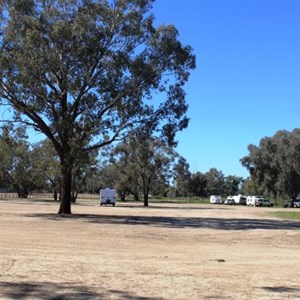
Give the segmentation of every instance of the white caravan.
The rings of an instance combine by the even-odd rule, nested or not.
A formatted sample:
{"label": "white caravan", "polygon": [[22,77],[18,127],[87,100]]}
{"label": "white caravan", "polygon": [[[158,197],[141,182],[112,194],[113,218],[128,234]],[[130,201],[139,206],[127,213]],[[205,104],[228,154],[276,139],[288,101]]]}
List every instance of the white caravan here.
{"label": "white caravan", "polygon": [[249,206],[255,206],[257,205],[257,201],[265,198],[262,196],[247,196],[246,200],[246,204]]}
{"label": "white caravan", "polygon": [[234,200],[236,205],[246,205],[246,201],[247,197],[240,194],[238,195],[232,196],[233,200]]}
{"label": "white caravan", "polygon": [[100,190],[100,206],[109,204],[113,206],[115,206],[117,196],[116,193],[115,189],[105,188]]}
{"label": "white caravan", "polygon": [[210,198],[210,203],[213,204],[221,204],[223,203],[222,199],[220,195],[211,195]]}

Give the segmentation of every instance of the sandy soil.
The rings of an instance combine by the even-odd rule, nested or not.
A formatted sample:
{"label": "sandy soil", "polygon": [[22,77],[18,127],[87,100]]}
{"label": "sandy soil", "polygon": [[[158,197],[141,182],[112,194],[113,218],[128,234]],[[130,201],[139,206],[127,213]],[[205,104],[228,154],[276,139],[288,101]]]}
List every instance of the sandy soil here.
{"label": "sandy soil", "polygon": [[125,204],[117,203],[116,207],[100,207],[96,201],[80,201],[72,207],[73,215],[69,217],[61,217],[56,214],[58,207],[58,203],[27,200],[0,200],[0,299],[170,299],[300,299],[300,222],[276,219],[267,213],[275,208],[230,207],[211,205],[152,204],[146,209],[140,204]]}

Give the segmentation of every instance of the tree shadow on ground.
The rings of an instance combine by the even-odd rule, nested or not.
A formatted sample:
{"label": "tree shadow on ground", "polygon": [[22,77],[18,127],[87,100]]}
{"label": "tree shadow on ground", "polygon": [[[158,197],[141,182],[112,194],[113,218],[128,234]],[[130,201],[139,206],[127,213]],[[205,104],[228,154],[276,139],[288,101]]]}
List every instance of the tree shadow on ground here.
{"label": "tree shadow on ground", "polygon": [[134,296],[131,294],[123,291],[115,290],[109,290],[108,293],[110,296],[114,296],[114,299],[117,295],[117,299],[122,299],[129,300],[127,299],[136,300],[160,300],[164,299],[160,297],[159,298],[155,297],[144,297]]}
{"label": "tree shadow on ground", "polygon": [[0,198],[0,202],[2,203],[17,204],[36,205],[47,204],[47,205],[52,204],[57,205],[61,202],[57,201],[53,201],[55,200],[47,198],[41,199],[23,198],[15,198],[11,197],[13,198]]}
{"label": "tree shadow on ground", "polygon": [[[134,209],[153,210],[157,209],[162,210],[160,209],[169,210],[222,210],[228,210],[232,208],[221,205],[202,205],[190,203],[152,203],[148,206],[144,206],[142,202],[118,202],[116,206],[119,209]],[[86,202],[78,200],[78,201],[72,204],[72,206],[85,206],[100,207],[99,200],[91,201],[86,201]],[[60,202],[52,200],[47,199],[31,200],[29,199],[26,203],[35,205],[36,204],[46,203],[55,204],[59,205]],[[113,207],[111,205],[107,205],[107,207]],[[104,204],[103,207],[106,207]]]}
{"label": "tree shadow on ground", "polygon": [[300,230],[300,221],[265,219],[258,219],[228,218],[224,219],[220,218],[190,217],[180,217],[150,216],[112,215],[90,214],[81,214],[61,216],[57,214],[51,214],[33,213],[31,214],[26,214],[27,217],[36,217],[51,220],[60,221],[77,220],[83,222],[89,222],[99,224],[108,224],[121,225],[136,226],[141,225],[154,227],[175,228],[179,229],[188,228],[193,228],[197,229],[202,228],[225,230],[252,230],[256,229],[275,230]]}
{"label": "tree shadow on ground", "polygon": [[91,288],[86,287],[82,286],[75,286],[70,283],[51,283],[45,282],[39,283],[23,282],[0,282],[0,299],[26,299],[69,300],[107,299],[118,296],[124,299],[151,300],[150,299],[158,300],[160,298],[154,298],[142,297],[123,291],[113,290],[103,291],[102,293],[96,292]]}
{"label": "tree shadow on ground", "polygon": [[290,287],[280,286],[277,286],[273,287],[262,287],[262,289],[263,289],[270,292],[285,293],[287,293],[296,294],[292,296],[297,296],[297,298],[300,298],[300,286],[298,287]]}
{"label": "tree shadow on ground", "polygon": [[[196,203],[178,202],[180,203],[172,202],[152,203],[146,207],[144,206],[142,201],[131,202],[128,201],[124,202],[118,202],[118,209],[126,208],[130,208],[134,209],[138,208],[147,210],[156,209],[181,210],[208,210],[215,209],[213,210],[220,209],[230,209],[229,207],[225,207],[220,205],[203,206]],[[19,198],[13,197],[11,198],[0,198],[0,202],[7,203],[21,204],[32,205],[51,204],[59,206],[60,202],[55,200],[51,198]],[[91,206],[96,207],[100,206],[98,199],[88,200],[82,200],[80,199],[71,205],[80,206]]]}
{"label": "tree shadow on ground", "polygon": [[148,206],[143,206],[143,204],[138,205],[126,204],[118,205],[118,209],[127,208],[131,209],[136,209],[138,208],[148,210],[156,209],[171,210],[212,210],[212,209],[216,210],[220,209],[225,210],[231,209],[227,207],[221,207],[212,206],[210,207],[197,204],[183,203],[177,204],[173,203],[174,205],[175,206],[170,205],[156,204]]}

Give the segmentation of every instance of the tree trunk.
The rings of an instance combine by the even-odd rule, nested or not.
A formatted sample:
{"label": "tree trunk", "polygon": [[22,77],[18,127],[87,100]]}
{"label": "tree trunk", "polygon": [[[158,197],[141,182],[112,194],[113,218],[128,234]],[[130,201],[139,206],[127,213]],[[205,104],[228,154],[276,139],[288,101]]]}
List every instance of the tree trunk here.
{"label": "tree trunk", "polygon": [[147,207],[149,206],[149,200],[148,202],[149,198],[149,194],[148,190],[146,191],[144,191],[144,206]]}
{"label": "tree trunk", "polygon": [[53,194],[54,200],[55,201],[59,200],[58,199],[58,194],[56,188],[54,191],[54,196]]}
{"label": "tree trunk", "polygon": [[144,200],[144,206],[147,207],[149,206],[149,196],[150,188],[148,184],[148,181],[146,184],[145,179],[144,177],[143,179],[143,187],[142,185]]}
{"label": "tree trunk", "polygon": [[78,192],[77,191],[75,192],[72,188],[71,201],[72,203],[76,203],[77,195],[78,197]]}
{"label": "tree trunk", "polygon": [[72,189],[72,169],[68,167],[63,167],[62,170],[62,176],[63,180],[62,185],[62,195],[59,209],[58,214],[64,215],[65,214],[71,214],[71,205],[72,193],[71,195]]}
{"label": "tree trunk", "polygon": [[126,198],[126,192],[122,193],[124,192],[119,192],[120,200],[124,202]]}
{"label": "tree trunk", "polygon": [[297,196],[292,196],[291,199],[291,204],[290,202],[292,208],[293,206],[294,208],[294,203],[296,202],[297,198]]}

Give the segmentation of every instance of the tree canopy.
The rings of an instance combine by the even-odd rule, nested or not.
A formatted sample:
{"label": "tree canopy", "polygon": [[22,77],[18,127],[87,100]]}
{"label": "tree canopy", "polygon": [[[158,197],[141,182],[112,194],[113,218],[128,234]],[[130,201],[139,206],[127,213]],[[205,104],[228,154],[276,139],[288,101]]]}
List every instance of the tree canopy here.
{"label": "tree canopy", "polygon": [[241,163],[248,169],[253,180],[264,187],[267,191],[275,196],[286,195],[295,200],[300,191],[300,129],[296,128],[291,132],[284,130],[279,131],[272,137],[265,137],[260,140],[259,146],[252,145],[248,145],[249,155],[241,159]]}
{"label": "tree canopy", "polygon": [[170,147],[157,138],[150,136],[147,131],[137,131],[131,133],[124,141],[117,146],[114,153],[116,157],[115,163],[119,172],[119,178],[120,182],[126,182],[126,185],[122,187],[134,194],[142,193],[145,206],[148,206],[150,191],[155,192],[152,187],[156,184],[160,182],[166,183],[171,176],[170,165],[176,155],[175,151]]}
{"label": "tree canopy", "polygon": [[186,128],[188,123],[184,86],[189,77],[189,73],[195,66],[195,59],[191,47],[182,45],[178,38],[178,30],[172,25],[154,26],[154,17],[151,13],[152,0],[83,0],[25,0],[1,0],[0,5],[1,12],[0,33],[0,104],[9,106],[13,113],[12,119],[23,125],[30,126],[43,133],[52,143],[59,157],[62,176],[62,198],[59,213],[71,213],[71,195],[72,171],[83,152],[98,149],[123,137],[129,131],[141,124],[146,124],[170,144],[174,144],[176,131]]}
{"label": "tree canopy", "polygon": [[7,188],[8,190],[12,190],[12,189],[18,193],[19,197],[26,198],[33,189],[37,187],[38,183],[39,175],[36,169],[36,159],[35,155],[26,139],[26,136],[23,129],[18,129],[15,131],[13,127],[2,127],[0,135],[0,183],[1,187]]}

